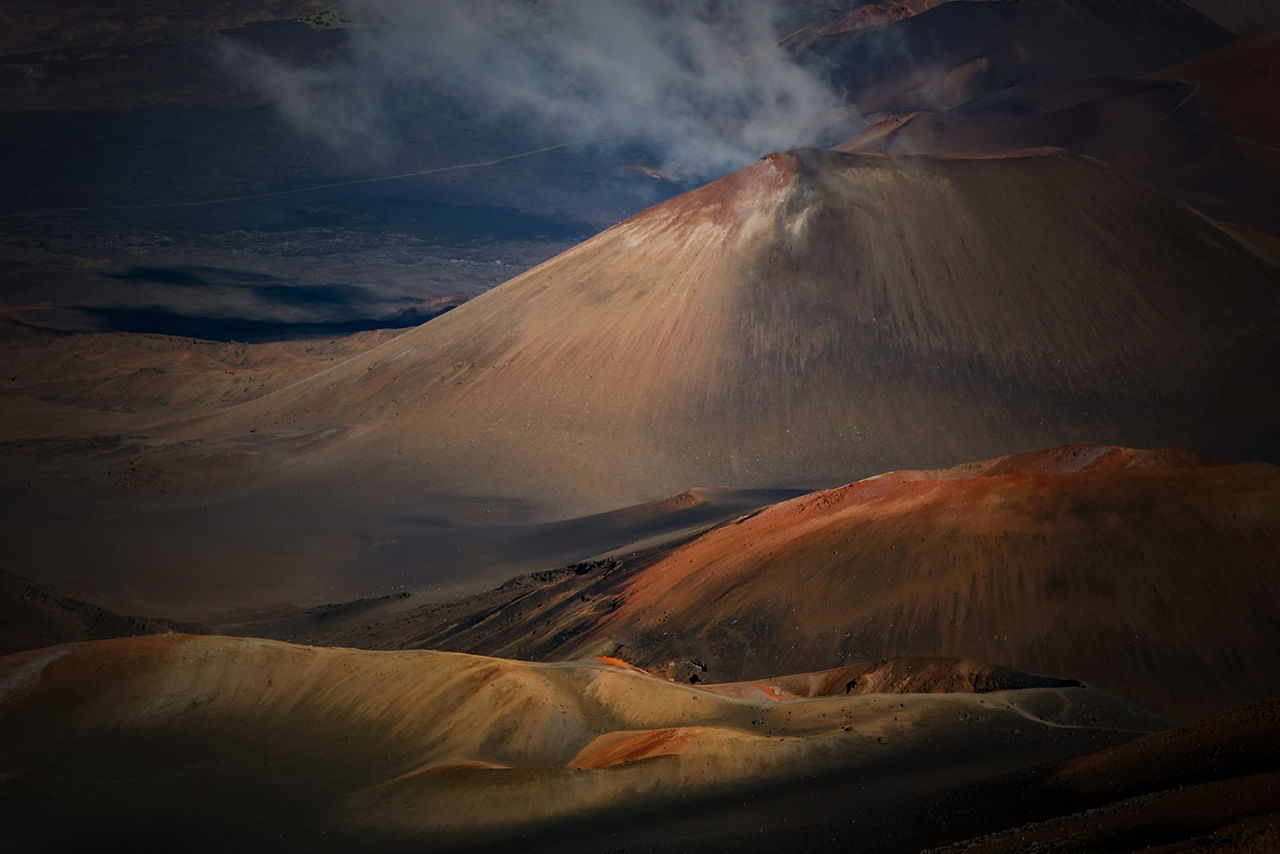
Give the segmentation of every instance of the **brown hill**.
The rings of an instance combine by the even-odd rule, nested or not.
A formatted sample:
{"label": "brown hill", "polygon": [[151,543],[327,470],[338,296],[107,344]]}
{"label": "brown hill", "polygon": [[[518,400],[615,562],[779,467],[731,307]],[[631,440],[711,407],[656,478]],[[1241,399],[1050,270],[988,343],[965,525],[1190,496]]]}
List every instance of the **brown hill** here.
{"label": "brown hill", "polygon": [[788,669],[786,662],[830,663],[892,655],[964,655],[1038,673],[1072,674],[1137,701],[1162,714],[1185,719],[1274,695],[1280,663],[1264,650],[1280,624],[1280,471],[1272,466],[1190,466],[1130,452],[1078,450],[1086,465],[1062,473],[1037,453],[982,471],[876,477],[839,490],[792,500],[701,537],[629,580],[608,617],[569,646],[615,650],[644,667],[692,655],[707,665],[709,677],[747,678]]}
{"label": "brown hill", "polygon": [[1169,716],[1186,718],[1274,695],[1280,662],[1263,650],[1280,626],[1280,471],[1271,466],[1192,467],[1139,455],[1122,468],[1108,462],[1115,450],[1075,471],[1055,472],[1036,454],[985,472],[933,476],[891,475],[778,505],[748,520],[713,531],[633,578],[621,592],[621,604],[571,646],[581,649],[592,640],[645,666],[694,655],[707,665],[710,676],[748,677],[785,669],[789,660],[819,663],[893,655],[949,655],[973,657],[1039,673],[1074,674]]}
{"label": "brown hill", "polygon": [[712,530],[659,559],[506,589],[445,611],[418,611],[346,627],[332,638],[317,630],[311,641],[381,646],[427,645],[544,658],[613,655],[680,679],[717,683],[893,656],[946,656],[992,661],[1029,672],[1077,676],[1172,718],[1188,719],[1275,695],[1280,669],[1269,640],[1280,628],[1280,472],[1271,464],[1213,465],[1181,453],[1070,447],[931,472],[901,471],[787,501]]}
{"label": "brown hill", "polygon": [[[657,206],[417,329],[217,416],[111,439],[110,446],[56,444],[57,429],[5,456],[3,533],[21,567],[54,567],[68,579],[127,577],[146,566],[181,595],[200,596],[234,567],[274,585],[281,602],[305,585],[334,590],[325,599],[381,594],[388,578],[496,583],[473,576],[474,564],[450,569],[458,548],[405,555],[378,549],[433,527],[562,519],[680,493],[691,484],[761,487],[817,485],[906,466],[933,466],[1080,441],[1176,447],[1233,458],[1275,458],[1280,404],[1268,391],[1280,356],[1279,269],[1199,215],[1094,161],[1062,156],[966,161],[916,160],[807,150],[768,157],[738,173]],[[141,609],[184,614],[168,596]],[[67,515],[78,515],[75,542],[65,535]],[[118,482],[134,466],[146,476]]]}
{"label": "brown hill", "polygon": [[[991,777],[1032,763],[1093,750],[1160,727],[1158,720],[1095,689],[1048,684],[979,694],[844,694],[791,701],[740,701],[607,662],[533,664],[437,652],[373,653],[214,637],[168,636],[69,645],[0,659],[0,841],[7,850],[146,850],[180,843],[184,851],[437,850],[484,842],[510,846],[534,833],[551,850],[625,849],[648,833],[686,850],[708,831],[757,834],[762,813],[726,817],[698,831],[662,826],[727,793],[736,806],[786,785],[822,798],[824,814],[905,815],[920,794]],[[859,826],[835,829],[840,840],[866,839]],[[929,839],[946,842],[951,828],[938,826]]]}

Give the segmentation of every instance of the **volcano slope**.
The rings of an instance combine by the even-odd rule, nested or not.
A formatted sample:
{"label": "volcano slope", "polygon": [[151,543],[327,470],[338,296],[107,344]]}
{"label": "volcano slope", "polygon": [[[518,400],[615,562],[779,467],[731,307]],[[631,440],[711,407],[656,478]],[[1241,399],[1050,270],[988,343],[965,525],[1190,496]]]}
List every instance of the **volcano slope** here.
{"label": "volcano slope", "polygon": [[[501,476],[506,489],[556,488],[605,495],[642,490],[651,498],[678,493],[692,484],[773,486],[907,464],[952,463],[1011,445],[1050,446],[1054,436],[1119,434],[1127,444],[1249,456],[1273,456],[1280,406],[1260,384],[1280,362],[1280,270],[1168,198],[1088,160],[1054,157],[966,163],[911,161],[811,150],[772,156],[738,173],[654,208],[435,320],[315,376],[188,428],[215,436],[259,431],[350,431],[335,446],[433,451],[445,473],[452,458],[475,464],[477,445],[510,465],[484,472]],[[584,453],[617,463],[583,471]],[[547,479],[543,466],[574,477]]]}
{"label": "volcano slope", "polygon": [[397,647],[419,645],[549,659],[614,655],[677,679],[716,683],[897,656],[967,657],[1037,673],[1077,676],[1172,719],[1187,720],[1275,696],[1280,670],[1271,639],[1280,631],[1280,469],[1268,464],[1214,465],[1184,454],[1099,447],[1070,447],[931,472],[900,471],[783,502],[710,531],[653,562],[573,577],[549,577],[543,585],[515,583],[452,609],[426,609],[309,635],[311,642]]}
{"label": "volcano slope", "polygon": [[[902,467],[931,467],[1079,441],[1180,448],[1237,459],[1274,459],[1280,444],[1280,400],[1271,392],[1280,354],[1280,268],[1204,217],[1095,161],[1066,156],[950,161],[802,150],[768,157],[730,176],[656,206],[431,322],[253,401],[81,451],[73,444],[42,455],[39,440],[5,454],[3,534],[16,570],[123,610],[199,617],[169,601],[120,602],[84,579],[134,576],[144,566],[175,595],[201,596],[233,567],[244,568],[243,590],[266,578],[290,596],[308,585],[358,597],[393,583],[500,581],[456,560],[457,543],[434,553],[429,534],[436,528],[566,518],[678,494],[694,485],[750,487],[819,486]],[[412,556],[383,562],[379,544],[417,538],[424,544]],[[118,489],[115,475],[133,465],[148,477]]]}
{"label": "volcano slope", "polygon": [[[819,797],[836,836],[867,840],[857,822],[903,816],[915,798],[1055,757],[1075,755],[1162,728],[1161,721],[1095,688],[987,669],[987,693],[864,694],[845,690],[782,701],[738,699],[657,678],[616,662],[533,664],[438,652],[379,653],[303,647],[267,641],[173,635],[68,645],[0,658],[0,844],[12,851],[156,850],[174,846],[193,851],[446,850],[487,841],[508,846],[536,831],[550,832],[549,850],[616,850],[644,816],[651,831],[716,796],[734,806],[784,782],[800,788],[801,801]],[[743,837],[759,832],[760,811],[719,820],[713,829]],[[689,850],[709,828],[684,828],[678,849]],[[901,849],[902,825],[890,845],[879,850]]]}

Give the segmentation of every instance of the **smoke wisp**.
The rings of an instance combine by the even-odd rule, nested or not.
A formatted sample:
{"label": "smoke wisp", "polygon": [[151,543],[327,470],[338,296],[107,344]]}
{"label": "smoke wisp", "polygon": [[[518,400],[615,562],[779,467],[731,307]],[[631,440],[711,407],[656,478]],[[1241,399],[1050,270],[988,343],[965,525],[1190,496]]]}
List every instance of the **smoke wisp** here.
{"label": "smoke wisp", "polygon": [[349,0],[341,9],[351,23],[347,59],[326,67],[298,67],[235,42],[221,46],[224,67],[274,102],[293,125],[339,149],[372,150],[395,141],[397,116],[446,101],[461,105],[490,121],[528,129],[545,140],[602,139],[637,141],[655,151],[664,168],[687,177],[704,177],[732,170],[769,151],[819,143],[855,119],[838,92],[780,45],[781,0],[682,0],[480,0],[445,2],[414,0]]}

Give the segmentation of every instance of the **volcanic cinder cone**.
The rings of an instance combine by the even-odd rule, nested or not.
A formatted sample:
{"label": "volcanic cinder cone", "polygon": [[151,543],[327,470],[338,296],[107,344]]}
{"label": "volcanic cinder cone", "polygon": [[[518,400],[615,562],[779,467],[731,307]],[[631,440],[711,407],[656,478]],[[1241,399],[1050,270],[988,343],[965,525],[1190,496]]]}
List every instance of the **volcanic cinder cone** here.
{"label": "volcanic cinder cone", "polygon": [[699,484],[777,485],[834,481],[904,466],[932,466],[1079,441],[1170,447],[1243,458],[1274,458],[1280,409],[1272,384],[1280,358],[1280,270],[1195,213],[1091,160],[1059,156],[956,163],[808,150],[771,156],[727,178],[657,206],[428,324],[294,387],[234,410],[217,430],[360,428],[333,446],[430,453],[440,472],[475,489],[501,488],[559,502],[570,496],[656,497]]}
{"label": "volcanic cinder cone", "polygon": [[[19,566],[38,577],[37,565],[157,568],[167,582],[226,578],[228,567],[278,581],[292,574],[327,579],[364,572],[382,542],[404,543],[440,518],[468,524],[574,516],[679,493],[693,486],[822,486],[897,468],[934,467],[1075,442],[1175,448],[1236,459],[1276,458],[1280,416],[1274,381],[1280,360],[1280,268],[1204,217],[1093,160],[1064,155],[952,162],[804,150],[770,156],[732,175],[655,207],[415,330],[251,402],[182,425],[156,428],[134,463],[97,453],[80,470],[66,453],[22,471],[5,532]],[[130,494],[111,489],[112,514],[96,533],[81,505],[68,511],[63,494],[94,502],[95,470],[131,465],[148,474]],[[397,572],[463,576],[455,542],[441,561],[426,542]],[[79,513],[74,544],[59,520]],[[56,465],[65,482],[51,482],[41,467]],[[151,609],[185,614],[162,601]]]}

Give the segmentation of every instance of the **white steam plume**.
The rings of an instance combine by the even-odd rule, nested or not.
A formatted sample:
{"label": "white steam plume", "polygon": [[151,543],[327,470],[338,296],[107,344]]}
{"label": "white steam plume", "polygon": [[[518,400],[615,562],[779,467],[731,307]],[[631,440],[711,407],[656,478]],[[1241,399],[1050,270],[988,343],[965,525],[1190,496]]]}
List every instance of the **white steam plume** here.
{"label": "white steam plume", "polygon": [[731,170],[769,151],[819,143],[834,127],[847,126],[854,118],[837,92],[778,44],[781,0],[469,0],[348,0],[341,9],[351,21],[350,58],[334,68],[298,68],[238,44],[223,45],[222,58],[227,69],[274,101],[293,124],[338,148],[375,146],[393,132],[390,117],[414,91],[444,94],[460,99],[491,118],[534,127],[546,138],[626,138],[651,144],[671,171],[699,177]]}

